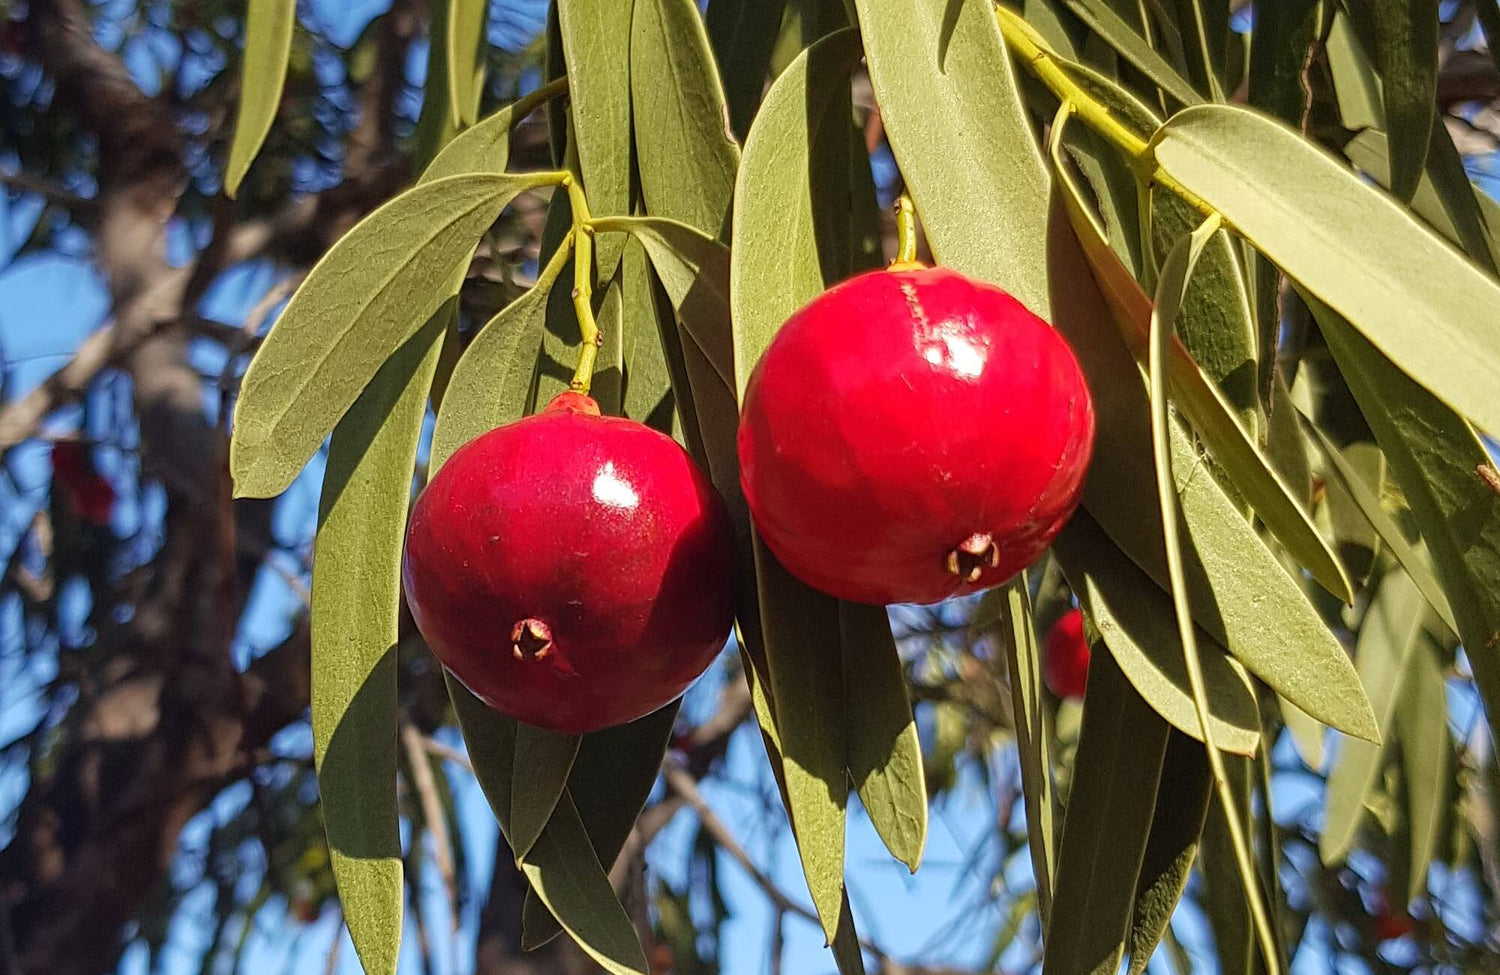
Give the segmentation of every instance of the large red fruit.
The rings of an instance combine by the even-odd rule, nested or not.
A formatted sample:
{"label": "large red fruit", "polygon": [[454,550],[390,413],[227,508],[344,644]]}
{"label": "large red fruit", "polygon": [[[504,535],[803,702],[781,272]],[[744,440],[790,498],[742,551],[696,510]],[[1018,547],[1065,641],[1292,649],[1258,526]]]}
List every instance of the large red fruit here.
{"label": "large red fruit", "polygon": [[743,487],[757,530],[772,551],[795,576],[832,595],[864,603],[930,602],[998,585],[1038,558],[1077,506],[1092,446],[1095,417],[1083,375],[1066,340],[1007,293],[946,269],[870,271],[834,287],[795,313],[772,341],[747,384],[738,439]]}
{"label": "large red fruit", "polygon": [[1056,621],[1048,632],[1044,650],[1043,677],[1049,689],[1061,699],[1081,699],[1085,693],[1090,656],[1090,648],[1085,636],[1083,613],[1078,609],[1072,609]]}
{"label": "large red fruit", "polygon": [[497,710],[531,724],[577,734],[637,719],[676,698],[706,668],[726,641],[732,618],[733,533],[723,502],[687,454],[671,439],[632,420],[600,416],[595,401],[579,393],[562,393],[539,415],[487,432],[456,451],[418,498],[408,527],[402,579],[417,626],[440,661],[475,694]]}

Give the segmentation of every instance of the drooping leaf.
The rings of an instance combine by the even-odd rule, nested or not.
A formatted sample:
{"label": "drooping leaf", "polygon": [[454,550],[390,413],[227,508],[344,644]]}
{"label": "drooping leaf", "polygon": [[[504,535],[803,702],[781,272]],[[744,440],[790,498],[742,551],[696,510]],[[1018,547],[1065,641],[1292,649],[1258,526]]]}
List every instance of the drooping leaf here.
{"label": "drooping leaf", "polygon": [[435,472],[457,448],[485,432],[522,417],[531,387],[549,294],[571,251],[561,247],[541,272],[534,286],[499,312],[477,333],[455,368],[436,421],[432,439],[430,467]]}
{"label": "drooping leaf", "polygon": [[1334,85],[1338,114],[1345,128],[1355,131],[1368,128],[1384,130],[1385,120],[1380,81],[1374,67],[1357,37],[1344,8],[1340,6],[1331,10],[1331,21],[1326,32],[1325,50]]}
{"label": "drooping leaf", "polygon": [[[588,955],[613,975],[647,975],[649,968],[632,922],[616,898],[583,825],[571,795],[565,789],[545,829],[533,845],[529,859],[520,865],[533,891]],[[444,675],[476,777],[504,833],[510,831],[514,765],[514,750],[517,722],[485,706],[449,674]]]}
{"label": "drooping leaf", "polygon": [[505,172],[508,165],[511,129],[542,105],[566,91],[566,78],[533,91],[491,114],[457,135],[441,149],[423,171],[422,182],[428,182],[448,176]]}
{"label": "drooping leaf", "polygon": [[394,975],[400,946],[404,889],[396,795],[397,741],[396,661],[400,597],[400,563],[411,480],[428,392],[448,315],[440,310],[381,368],[333,432],[321,499],[315,553],[319,568],[312,580],[311,719],[323,817],[335,876],[351,936],[366,972]]}
{"label": "drooping leaf", "polygon": [[626,383],[623,407],[625,415],[665,432],[681,442],[685,440],[671,385],[671,368],[663,344],[656,300],[656,279],[646,252],[638,240],[627,241],[622,253],[620,276],[624,307],[623,359]]}
{"label": "drooping leaf", "polygon": [[1389,462],[1392,475],[1405,496],[1432,557],[1434,571],[1445,594],[1471,664],[1487,717],[1500,714],[1500,561],[1500,496],[1483,475],[1493,462],[1468,423],[1411,380],[1324,305],[1310,302],[1328,346]]}
{"label": "drooping leaf", "polygon": [[1105,975],[1116,972],[1125,950],[1142,862],[1150,835],[1170,727],[1137,694],[1108,654],[1091,658],[1074,772],[1058,857],[1056,890],[1044,945],[1043,970],[1064,975]]}
{"label": "drooping leaf", "polygon": [[841,602],[838,606],[849,775],[876,830],[891,854],[915,873],[922,858],[927,834],[928,802],[920,743],[906,684],[905,674],[884,607]]}
{"label": "drooping leaf", "polygon": [[551,817],[568,782],[570,772],[579,749],[580,736],[559,733],[518,722],[516,728],[513,763],[513,784],[511,794],[511,827],[507,837],[516,860],[523,863]]}
{"label": "drooping leaf", "polygon": [[[620,854],[658,776],[659,771],[680,705],[680,699],[628,724],[591,732],[583,736],[566,785],[594,850],[608,872]],[[562,931],[560,926],[533,891],[528,890],[522,914],[524,949],[535,949]]]}
{"label": "drooping leaf", "polygon": [[296,0],[251,0],[246,7],[245,28],[244,72],[240,80],[238,108],[224,178],[225,194],[233,199],[255,156],[263,143],[280,108],[296,19]]}
{"label": "drooping leaf", "polygon": [[725,97],[702,18],[692,0],[637,0],[630,30],[632,87],[641,188],[649,214],[686,223],[716,237],[723,235],[740,152],[730,128]]}
{"label": "drooping leaf", "polygon": [[1064,0],[1070,9],[1124,58],[1164,92],[1183,106],[1199,104],[1202,100],[1190,83],[1111,7],[1107,0]]}
{"label": "drooping leaf", "polygon": [[1452,746],[1447,717],[1447,695],[1444,677],[1430,645],[1417,646],[1409,659],[1394,723],[1406,785],[1406,820],[1410,837],[1410,857],[1408,901],[1419,899],[1426,892],[1428,871],[1439,845],[1439,834],[1447,814]]}
{"label": "drooping leaf", "polygon": [[[1183,344],[1174,340],[1168,366],[1175,403],[1193,425],[1236,488],[1296,558],[1328,590],[1345,602],[1353,601],[1352,587],[1342,566],[1310,518],[1239,421],[1231,404],[1199,367]],[[1109,245],[1054,148],[1053,155],[1063,205],[1121,334],[1137,361],[1144,360],[1153,303]],[[1248,402],[1242,400],[1240,406],[1253,412],[1253,387]],[[1232,255],[1219,253],[1224,260],[1233,261]],[[1241,329],[1247,324],[1238,315]]]}
{"label": "drooping leaf", "polygon": [[448,0],[446,29],[444,37],[447,75],[452,120],[460,129],[473,125],[477,118],[485,73],[485,59],[482,55],[487,42],[488,0]]}
{"label": "drooping leaf", "polygon": [[271,497],[288,486],[364,388],[381,364],[453,295],[447,283],[507,202],[521,191],[550,183],[552,174],[498,175],[453,176],[421,184],[397,197],[360,222],[317,263],[268,334],[244,375],[235,414],[230,462],[237,496]]}
{"label": "drooping leaf", "polygon": [[1188,883],[1213,794],[1213,780],[1204,749],[1198,741],[1174,730],[1168,738],[1156,799],[1153,819],[1139,874],[1127,948],[1130,975],[1142,975],[1169,924]]}
{"label": "drooping leaf", "polygon": [[[1263,970],[1251,918],[1236,863],[1232,840],[1223,806],[1215,795],[1211,800],[1200,843],[1203,884],[1202,904],[1213,934],[1220,968],[1224,975],[1254,975]],[[1252,816],[1251,797],[1252,763],[1246,759],[1227,757],[1226,762],[1231,790],[1241,822],[1249,822]]]}
{"label": "drooping leaf", "polygon": [[846,156],[849,94],[846,84],[835,83],[848,75],[860,56],[857,35],[848,31],[831,34],[803,52],[773,84],[747,141],[734,199],[734,237],[731,255],[730,295],[734,329],[735,373],[739,395],[764,350],[789,315],[839,277],[847,265],[848,199],[834,188],[847,183]]}
{"label": "drooping leaf", "polygon": [[757,539],[755,561],[760,590],[761,616],[775,720],[783,760],[789,813],[809,888],[827,940],[832,942],[845,917],[843,874],[847,791],[847,733],[843,715],[844,695],[840,657],[835,651],[841,640],[838,600],[813,590],[793,577]]}
{"label": "drooping leaf", "polygon": [[[572,127],[579,165],[591,213],[595,216],[627,215],[630,211],[631,163],[631,35],[632,3],[615,0],[570,0],[556,4],[569,83]],[[607,281],[614,273],[623,240],[601,240],[596,255],[599,278]]]}
{"label": "drooping leaf", "polygon": [[743,140],[762,97],[776,39],[781,25],[786,0],[721,0],[710,4],[705,17],[707,31],[715,57],[723,75],[731,129]]}
{"label": "drooping leaf", "polygon": [[1392,193],[1400,199],[1409,201],[1424,170],[1432,129],[1435,123],[1439,20],[1438,5],[1430,0],[1351,0],[1348,8],[1358,27],[1374,40],[1373,58],[1381,77],[1386,122],[1391,141]]}
{"label": "drooping leaf", "polygon": [[[1169,597],[1117,548],[1085,511],[1075,515],[1053,546],[1068,579],[1122,672],[1148,704],[1174,728],[1201,741],[1202,732],[1198,722],[1180,640],[1177,634]],[[1260,739],[1260,720],[1254,692],[1240,665],[1215,648],[1203,653],[1203,667],[1216,746],[1237,754],[1253,755]],[[1199,633],[1205,644],[1212,644],[1205,633]]]}
{"label": "drooping leaf", "polygon": [[[1374,600],[1370,604],[1359,633],[1354,659],[1380,724],[1382,737],[1389,737],[1407,668],[1407,661],[1425,639],[1426,606],[1420,592],[1403,571],[1393,571],[1384,576]],[[1375,786],[1381,766],[1382,746],[1346,739],[1340,743],[1328,777],[1326,812],[1318,849],[1325,865],[1341,862],[1355,842],[1367,799]]]}
{"label": "drooping leaf", "polygon": [[886,133],[921,220],[926,227],[994,227],[996,233],[927,234],[938,263],[1000,285],[1046,318],[1045,212],[1037,203],[1047,197],[1047,181],[990,2],[986,0],[910,0],[900,3],[857,0],[867,62]]}
{"label": "drooping leaf", "polygon": [[1029,852],[1036,884],[1038,912],[1045,929],[1050,919],[1057,855],[1056,794],[1052,776],[1052,739],[1043,711],[1042,655],[1036,637],[1025,573],[999,591],[999,632],[1005,646],[1026,813]]}
{"label": "drooping leaf", "polygon": [[[1406,372],[1454,408],[1489,429],[1500,429],[1500,408],[1491,392],[1500,369],[1500,334],[1476,325],[1500,315],[1500,286],[1391,199],[1290,128],[1247,109],[1223,105],[1195,107],[1179,113],[1159,130],[1150,144],[1161,167],[1224,216],[1229,223],[1301,285],[1347,319]],[[1331,249],[1342,255],[1337,263],[1326,260]]]}

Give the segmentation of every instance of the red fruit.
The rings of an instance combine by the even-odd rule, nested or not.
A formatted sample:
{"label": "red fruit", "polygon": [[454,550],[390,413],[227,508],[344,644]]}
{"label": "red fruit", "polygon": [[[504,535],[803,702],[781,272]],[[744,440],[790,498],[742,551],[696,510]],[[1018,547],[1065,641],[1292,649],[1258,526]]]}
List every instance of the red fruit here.
{"label": "red fruit", "polygon": [[114,489],[94,468],[88,449],[75,441],[55,441],[52,446],[51,456],[55,485],[61,490],[64,501],[81,519],[95,525],[107,525],[110,521],[116,497]]}
{"label": "red fruit", "polygon": [[872,271],[833,287],[793,315],[770,344],[747,384],[738,439],[742,484],[756,527],[769,548],[795,576],[832,595],[863,603],[932,602],[1000,584],[1040,556],[1078,504],[1092,445],[1095,418],[1079,363],[1062,337],[1003,290],[941,268]]}
{"label": "red fruit", "polygon": [[408,529],[402,575],[415,623],[440,661],[475,694],[497,710],[528,723],[566,733],[580,733],[637,719],[678,697],[723,648],[732,620],[733,532],[721,498],[682,448],[666,436],[628,419],[601,416],[592,398],[564,392],[537,415],[483,434],[456,451],[417,499]]}
{"label": "red fruit", "polygon": [[1084,634],[1084,618],[1080,609],[1072,609],[1056,621],[1048,632],[1044,650],[1043,677],[1049,689],[1061,699],[1080,699],[1084,696],[1091,650]]}
{"label": "red fruit", "polygon": [[1413,918],[1406,913],[1392,914],[1388,912],[1375,917],[1375,932],[1377,940],[1386,941],[1399,939],[1415,932],[1416,928]]}

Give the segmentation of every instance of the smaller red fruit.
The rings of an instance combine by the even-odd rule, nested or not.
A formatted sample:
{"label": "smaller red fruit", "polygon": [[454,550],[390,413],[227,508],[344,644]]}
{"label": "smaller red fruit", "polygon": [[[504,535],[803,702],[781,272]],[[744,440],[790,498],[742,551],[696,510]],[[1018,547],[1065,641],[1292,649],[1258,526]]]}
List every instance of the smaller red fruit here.
{"label": "smaller red fruit", "polygon": [[97,526],[107,525],[110,521],[116,497],[113,487],[95,469],[88,448],[76,441],[55,441],[52,446],[51,457],[55,486],[59,488],[68,507],[84,521]]}
{"label": "smaller red fruit", "polygon": [[565,391],[539,414],[491,431],[456,450],[414,504],[402,566],[403,583],[415,621],[436,656],[462,683],[493,708],[527,723],[565,733],[581,733],[632,721],[670,702],[704,671],[725,643],[732,620],[733,531],[722,499],[681,447],[663,434],[625,418],[601,416],[597,404],[585,394]]}
{"label": "smaller red fruit", "polygon": [[1084,632],[1084,618],[1080,609],[1070,610],[1054,623],[1047,636],[1044,653],[1043,676],[1048,687],[1057,697],[1065,699],[1081,699],[1085,692],[1091,651]]}

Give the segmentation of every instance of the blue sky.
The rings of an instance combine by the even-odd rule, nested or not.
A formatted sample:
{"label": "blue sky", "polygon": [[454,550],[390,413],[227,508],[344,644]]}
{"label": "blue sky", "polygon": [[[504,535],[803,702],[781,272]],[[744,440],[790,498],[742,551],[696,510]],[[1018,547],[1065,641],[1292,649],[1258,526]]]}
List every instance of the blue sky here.
{"label": "blue sky", "polygon": [[[1025,851],[999,865],[995,834],[996,803],[978,768],[964,767],[955,788],[934,806],[925,865],[915,877],[888,856],[860,810],[851,815],[847,859],[851,900],[862,932],[899,960],[977,969],[988,957],[1008,899],[990,881],[1020,893],[1032,884]],[[6,399],[17,397],[65,363],[81,340],[101,325],[108,303],[104,284],[88,262],[84,239],[65,239],[62,251],[20,259],[0,269],[0,350],[7,378]],[[733,736],[723,774],[702,787],[707,800],[779,886],[801,904],[809,902],[798,860],[755,729],[747,724]],[[478,787],[459,769],[449,768],[467,837],[471,903],[452,941],[439,936],[447,924],[447,901],[435,884],[422,903],[434,939],[435,975],[464,975],[470,968],[479,902],[487,886],[496,828]],[[307,927],[285,920],[273,907],[258,920],[248,945],[247,971],[321,973],[336,942],[340,973],[360,971],[338,919],[331,913]],[[719,955],[727,975],[757,975],[767,971],[773,909],[763,894],[731,858],[720,856],[719,868],[731,917],[723,928]],[[299,605],[298,595],[276,572],[263,571],[236,645],[241,665],[279,640]],[[48,475],[45,447],[31,444],[18,450],[10,465],[21,493],[0,499],[0,546],[11,545],[44,499]],[[36,720],[30,695],[51,673],[19,670],[19,654],[0,652],[0,741],[7,740]],[[204,314],[236,323],[277,275],[268,265],[250,265],[226,276],[205,299]],[[164,965],[174,975],[194,970],[212,919],[211,891],[205,884],[179,916]],[[276,530],[281,541],[310,543],[322,465],[316,460],[279,508]],[[682,812],[647,851],[654,876],[680,890],[695,826],[692,812]],[[315,0],[302,6],[335,40],[348,44],[386,1]],[[834,970],[817,926],[790,915],[785,922],[785,971],[796,974]],[[546,0],[511,0],[491,39],[508,46],[541,24]],[[39,210],[31,200],[8,204],[0,193],[0,256],[8,257],[25,237]],[[184,830],[185,847],[200,847],[216,819],[230,817],[247,801],[244,788],[229,789]],[[1291,820],[1322,799],[1319,790],[1290,777],[1276,786],[1280,818]],[[141,505],[118,505],[121,532],[159,515],[160,498],[146,497]],[[712,708],[723,662],[689,696],[688,714]],[[1204,951],[1202,922],[1191,910],[1180,913],[1177,933],[1194,952]],[[1016,777],[1014,750],[1006,747],[993,753],[988,773],[996,779]],[[306,727],[288,730],[277,746],[304,755],[310,747]],[[1492,194],[1500,186],[1493,158],[1474,163],[1473,173]],[[0,809],[10,808],[24,783],[0,772]],[[0,646],[16,641],[14,613],[0,611]],[[144,951],[131,950],[121,968],[132,975],[145,971]],[[145,80],[152,51],[136,49],[126,54]],[[81,412],[70,409],[52,420],[57,432],[75,427]],[[1310,952],[1293,969],[1320,973],[1327,968]],[[403,971],[416,971],[414,937],[406,938]],[[221,366],[208,346],[199,351],[205,369]],[[190,243],[180,233],[175,246],[184,257]],[[1196,955],[1204,971],[1212,968],[1206,954]],[[876,161],[888,176],[889,156]]]}

